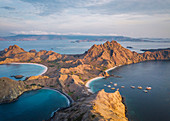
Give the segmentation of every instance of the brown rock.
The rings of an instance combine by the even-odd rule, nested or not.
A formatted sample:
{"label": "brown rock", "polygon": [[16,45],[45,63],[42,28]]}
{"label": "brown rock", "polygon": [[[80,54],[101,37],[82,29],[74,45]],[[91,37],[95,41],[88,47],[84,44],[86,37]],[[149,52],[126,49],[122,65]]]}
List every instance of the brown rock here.
{"label": "brown rock", "polygon": [[125,115],[125,107],[123,103],[122,102],[122,98],[119,92],[120,91],[117,91],[113,93],[106,93],[103,88],[103,90],[100,91],[97,95],[94,101],[94,105],[93,109],[94,109],[96,113],[98,113],[106,119],[104,120],[120,121],[126,121],[128,120]]}
{"label": "brown rock", "polygon": [[40,75],[36,76],[31,76],[27,78],[27,80],[31,80],[40,79],[48,79],[50,77],[46,76],[43,76]]}
{"label": "brown rock", "polygon": [[16,75],[11,77],[15,77],[16,79],[20,79],[24,77],[23,75]]}

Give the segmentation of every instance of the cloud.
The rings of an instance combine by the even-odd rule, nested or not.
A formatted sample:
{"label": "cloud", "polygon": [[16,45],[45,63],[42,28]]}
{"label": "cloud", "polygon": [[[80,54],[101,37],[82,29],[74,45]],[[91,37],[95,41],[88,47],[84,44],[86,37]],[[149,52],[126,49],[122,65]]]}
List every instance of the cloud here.
{"label": "cloud", "polygon": [[4,7],[0,7],[2,9],[11,10],[15,10],[15,8],[7,6],[2,6]]}
{"label": "cloud", "polygon": [[60,13],[61,14],[67,11],[67,10],[71,11],[73,8],[73,10],[77,9],[77,13],[80,10],[87,10],[92,14],[139,14],[137,13],[144,14],[166,14],[170,13],[170,1],[168,0],[163,0],[165,1],[159,0],[20,0],[31,4],[35,7],[41,12],[37,14],[44,16],[56,13],[58,14]]}
{"label": "cloud", "polygon": [[81,35],[96,36],[119,36],[116,34],[107,34],[101,33],[97,34],[93,33],[78,33],[80,32],[75,33],[69,32],[71,33],[61,33],[53,32],[39,31],[15,31],[11,32],[14,34],[18,34],[31,35]]}
{"label": "cloud", "polygon": [[94,13],[98,11],[99,13],[106,14],[163,14],[167,13],[166,14],[170,13],[170,1],[168,0],[163,0],[165,1],[159,0],[115,0],[111,2],[110,3],[99,6],[93,7],[88,8],[93,11],[94,11]]}
{"label": "cloud", "polygon": [[[112,33],[119,35],[124,35],[138,37],[150,36],[155,37],[170,37],[170,21],[170,0],[115,0],[14,0],[6,0],[4,1],[0,1],[0,32],[14,32],[20,34],[68,34],[77,34],[102,35]],[[15,7],[14,9],[8,10],[10,6]]]}

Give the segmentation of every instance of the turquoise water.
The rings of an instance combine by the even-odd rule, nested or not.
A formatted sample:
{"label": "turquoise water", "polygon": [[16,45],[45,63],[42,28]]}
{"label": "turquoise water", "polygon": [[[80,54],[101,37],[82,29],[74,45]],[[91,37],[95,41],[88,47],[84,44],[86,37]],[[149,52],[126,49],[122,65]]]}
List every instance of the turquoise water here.
{"label": "turquoise water", "polygon": [[[136,64],[126,65],[119,67],[114,70],[113,70],[108,73],[121,76],[123,78],[115,78],[111,77],[107,79],[99,79],[94,81],[90,83],[91,91],[96,92],[104,88],[106,92],[114,92],[114,90],[112,90],[104,85],[104,84],[113,86],[114,83],[117,83],[119,85],[115,89],[119,88],[120,90],[121,95],[125,96],[126,102],[125,100],[128,110],[128,115],[131,120],[132,121],[170,121],[170,68],[170,61],[147,61],[149,62],[144,62]],[[134,89],[130,88],[131,84],[132,85],[136,86],[134,87],[141,86],[144,88],[151,85],[152,89],[148,93],[144,93],[143,90],[140,90],[136,88]],[[125,86],[125,88],[121,88],[121,86]],[[113,84],[109,83],[113,81]]]}
{"label": "turquoise water", "polygon": [[0,105],[0,121],[40,121],[48,119],[51,117],[52,112],[62,107],[68,107],[69,105],[68,99],[64,96],[58,92],[53,90],[47,89],[39,89],[41,90],[32,91],[24,93],[22,96],[20,96],[18,100],[12,103],[8,104],[4,104]]}
{"label": "turquoise water", "polygon": [[[39,75],[44,72],[45,68],[45,67],[39,65],[31,64],[12,64],[6,65],[6,64],[4,65],[0,65],[0,77],[6,77],[10,78],[14,80],[23,80],[27,77],[31,76],[35,76]],[[20,79],[15,79],[14,77],[10,77],[14,75],[23,75],[24,77]]]}

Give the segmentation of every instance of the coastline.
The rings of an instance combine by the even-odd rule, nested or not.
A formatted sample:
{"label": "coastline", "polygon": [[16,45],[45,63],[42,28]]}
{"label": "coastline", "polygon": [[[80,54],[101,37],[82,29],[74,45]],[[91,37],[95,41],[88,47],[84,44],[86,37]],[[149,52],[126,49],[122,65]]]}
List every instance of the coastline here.
{"label": "coastline", "polygon": [[42,75],[47,72],[48,68],[48,67],[42,64],[34,63],[28,63],[24,62],[26,63],[6,63],[9,64],[27,64],[40,66],[44,68],[43,72],[37,75]]}
{"label": "coastline", "polygon": [[105,71],[105,72],[109,72],[109,71],[113,70],[118,67],[121,66],[120,64],[119,66],[115,66],[106,70]]}
{"label": "coastline", "polygon": [[35,89],[27,90],[23,92],[19,95],[18,94],[17,98],[10,100],[12,101],[1,102],[0,105],[3,104],[8,104],[16,101],[19,100],[20,96],[24,95],[23,94],[27,92],[34,91],[42,89],[43,88],[39,88]]}
{"label": "coastline", "polygon": [[87,82],[85,85],[88,89],[86,90],[90,91],[88,92],[95,93],[91,91],[93,90],[91,90],[89,84],[93,81],[95,80],[105,78],[102,76],[98,76],[100,77],[96,77],[89,80]]}
{"label": "coastline", "polygon": [[[89,84],[94,81],[98,79],[106,78],[103,76],[99,76],[94,78],[93,78],[87,81],[85,85],[88,89],[87,90],[92,93],[95,93],[91,91],[93,90],[91,90]],[[116,66],[115,66],[104,71],[107,72],[108,72],[117,68],[118,67],[123,66],[122,65]]]}
{"label": "coastline", "polygon": [[63,92],[59,90],[46,87],[42,88],[43,89],[47,89],[55,91],[59,93],[65,97],[66,99],[67,97],[68,103],[68,107],[63,108],[59,108],[51,113],[51,116],[48,120],[53,118],[54,115],[57,111],[65,109],[71,107],[71,106],[74,102],[74,101],[70,96]]}
{"label": "coastline", "polygon": [[56,89],[45,87],[41,88],[42,89],[47,89],[55,91],[59,93],[68,99],[68,102],[69,106],[73,104],[74,102],[74,101],[70,96],[63,92]]}

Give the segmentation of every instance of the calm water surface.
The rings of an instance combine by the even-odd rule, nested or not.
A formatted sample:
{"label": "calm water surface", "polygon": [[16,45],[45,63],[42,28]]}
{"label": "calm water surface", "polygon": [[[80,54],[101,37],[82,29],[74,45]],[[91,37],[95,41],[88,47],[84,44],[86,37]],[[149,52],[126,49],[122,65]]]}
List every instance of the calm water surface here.
{"label": "calm water surface", "polygon": [[39,121],[46,120],[50,118],[53,111],[55,111],[60,108],[69,106],[69,102],[67,98],[58,92],[53,90],[47,89],[39,89],[41,90],[32,91],[24,93],[22,96],[20,96],[18,100],[12,103],[8,104],[1,104],[0,107],[0,121]]}
{"label": "calm water surface", "polygon": [[[104,86],[104,84],[113,86],[114,85],[109,83],[111,82],[119,84],[117,85],[119,86],[115,87],[120,89],[120,93],[126,98],[126,102],[128,109],[128,114],[131,120],[132,121],[170,121],[170,61],[147,61],[149,62],[144,62],[136,64],[127,65],[119,67],[114,70],[113,70],[108,73],[121,76],[123,78],[115,78],[111,77],[107,79],[99,79],[94,81],[90,83],[91,91],[96,92],[104,88],[106,92],[115,92],[109,88]],[[153,88],[148,93],[144,93],[143,91],[136,88],[134,89],[130,88],[131,85],[138,86],[142,86],[144,90],[145,86],[150,86]],[[125,86],[125,88],[121,88],[121,86]]]}
{"label": "calm water surface", "polygon": [[[46,68],[42,66],[33,64],[8,64],[10,65],[3,64],[5,65],[0,65],[0,77],[6,77],[10,78],[14,80],[23,80],[26,78],[24,77],[35,76],[42,74],[45,70]],[[15,79],[14,77],[10,77],[14,75],[21,75],[25,76],[21,79]]]}
{"label": "calm water surface", "polygon": [[[63,40],[46,40],[28,41],[0,41],[0,50],[10,47],[8,46],[16,44],[21,47],[25,50],[28,51],[32,49],[36,49],[37,51],[42,50],[51,50],[61,54],[81,54],[88,50],[92,45],[97,44],[102,44],[106,42],[104,41],[86,42],[74,43],[71,41],[76,41],[76,39],[67,39]],[[169,43],[153,42],[138,42],[122,41],[118,41],[122,46],[126,48],[128,46],[134,47],[133,48],[129,50],[135,51],[141,53],[143,52],[139,50],[142,49],[150,49],[165,48],[169,48],[170,46],[170,41]]]}

